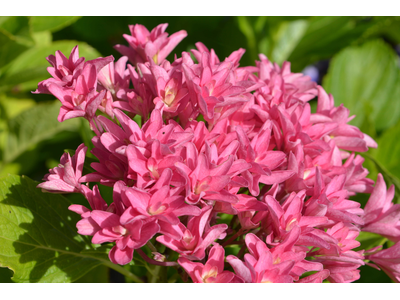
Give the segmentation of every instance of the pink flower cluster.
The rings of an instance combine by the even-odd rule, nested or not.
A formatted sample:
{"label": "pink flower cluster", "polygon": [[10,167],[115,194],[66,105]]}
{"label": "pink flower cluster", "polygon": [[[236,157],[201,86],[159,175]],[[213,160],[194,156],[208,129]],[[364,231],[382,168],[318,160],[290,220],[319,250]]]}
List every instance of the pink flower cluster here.
{"label": "pink flower cluster", "polygon": [[[63,154],[60,165],[52,170],[38,187],[53,193],[82,193],[89,202],[90,208],[80,205],[71,205],[70,210],[80,214],[82,219],[77,223],[78,233],[91,236],[93,244],[114,243],[108,257],[114,263],[123,265],[131,262],[135,249],[146,261],[165,266],[180,265],[195,282],[351,282],[359,279],[359,267],[371,261],[388,273],[393,280],[400,281],[400,205],[392,203],[394,188],[387,190],[381,174],[375,183],[366,177],[369,172],[362,166],[363,158],[356,153],[378,145],[356,127],[349,125],[349,110],[342,105],[336,107],[332,96],[306,76],[290,72],[290,63],[286,62],[281,66],[271,63],[262,53],[254,66],[240,67],[238,63],[245,50],[241,48],[222,61],[200,42],[190,53],[184,52],[171,63],[165,58],[186,35],[184,30],[169,36],[165,31],[167,24],[161,24],[150,32],[142,25],[130,26],[131,35],[124,35],[130,46],[117,45],[116,49],[124,55],[115,64],[112,56],[89,61],[79,57],[77,46],[73,49],[68,59],[59,51],[47,58],[52,65],[48,70],[53,77],[39,83],[38,93],[51,93],[62,102],[58,121],[76,117],[86,117],[94,132],[92,153],[98,160],[90,164],[94,172],[82,174],[87,148],[82,144],[73,156]],[[356,239],[361,231],[374,232],[397,243],[386,250],[354,250],[361,245]],[[156,252],[154,259],[147,257],[140,247],[162,245],[180,254],[177,262],[166,261],[166,256]],[[91,183],[113,187],[113,201],[109,206],[100,194],[98,186]],[[349,197],[357,193],[373,193],[364,209]],[[236,255],[225,255],[225,249],[237,245],[240,250]],[[312,114],[309,101],[317,97],[317,111]],[[133,119],[138,114],[144,123],[141,128]]]}

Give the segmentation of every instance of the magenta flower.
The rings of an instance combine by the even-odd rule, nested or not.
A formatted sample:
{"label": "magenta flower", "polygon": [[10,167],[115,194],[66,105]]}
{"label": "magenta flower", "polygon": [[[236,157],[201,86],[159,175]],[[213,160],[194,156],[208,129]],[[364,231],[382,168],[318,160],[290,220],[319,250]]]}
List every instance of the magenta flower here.
{"label": "magenta flower", "polygon": [[201,214],[190,218],[187,224],[187,229],[183,224],[179,224],[180,228],[183,233],[182,239],[175,239],[168,236],[161,236],[157,237],[157,241],[163,244],[173,250],[181,254],[181,256],[191,260],[202,260],[205,256],[205,249],[218,238],[222,238],[226,235],[224,233],[228,227],[226,224],[220,224],[210,227],[209,228],[210,215],[212,211],[212,206],[206,206],[201,209]]}
{"label": "magenta flower", "polygon": [[65,56],[61,51],[56,51],[55,55],[50,55],[46,58],[52,66],[47,68],[48,72],[54,77],[43,81],[38,84],[38,89],[32,93],[38,94],[43,93],[50,94],[51,92],[48,88],[50,84],[55,84],[61,87],[69,88],[74,89],[78,78],[81,74],[84,68],[87,64],[91,64],[95,66],[97,73],[105,66],[114,60],[113,56],[109,56],[104,58],[99,58],[85,62],[85,58],[79,56],[78,44],[72,50],[68,60]]}
{"label": "magenta flower", "polygon": [[182,30],[173,34],[168,37],[168,33],[164,32],[169,24],[161,24],[156,27],[150,32],[142,25],[137,24],[128,26],[132,35],[123,34],[123,35],[129,44],[129,47],[122,45],[116,45],[115,49],[123,55],[127,56],[131,62],[135,65],[138,63],[143,63],[149,61],[148,59],[153,60],[155,64],[160,65],[181,40],[187,36],[186,31]]}
{"label": "magenta flower", "polygon": [[381,235],[395,242],[400,241],[400,204],[393,204],[392,202],[394,195],[394,188],[393,184],[386,192],[386,184],[381,174],[378,174],[378,178],[373,191],[364,209],[365,215],[363,216],[364,224],[361,228],[364,231],[376,233]]}
{"label": "magenta flower", "polygon": [[97,82],[96,66],[88,63],[83,70],[81,75],[79,75],[74,89],[62,87],[54,83],[49,84],[48,89],[55,97],[59,99],[62,104],[58,118],[59,122],[63,122],[65,120],[77,117],[84,117],[90,121],[94,116],[105,95],[105,90],[99,93],[96,92]]}
{"label": "magenta flower", "polygon": [[42,188],[43,191],[54,193],[78,193],[82,191],[80,180],[82,176],[82,172],[87,148],[83,143],[77,149],[74,155],[71,157],[69,153],[64,153],[61,158],[59,166],[49,170],[50,172],[44,178],[45,182],[39,184],[37,187]]}
{"label": "magenta flower", "polygon": [[400,242],[397,242],[395,245],[387,249],[382,250],[374,254],[367,256],[366,258],[372,261],[377,265],[394,281],[398,283],[400,282]]}
{"label": "magenta flower", "polygon": [[171,191],[169,185],[165,185],[153,191],[153,194],[149,193],[134,187],[127,188],[122,194],[122,198],[124,203],[127,208],[121,217],[121,224],[127,224],[137,220],[143,220],[147,222],[157,222],[160,226],[160,232],[169,236],[175,239],[180,239],[183,233],[181,231],[179,226],[180,222],[178,217],[184,215],[200,215],[200,208],[186,204],[183,196],[175,195],[171,194]]}
{"label": "magenta flower", "polygon": [[242,283],[243,280],[230,271],[224,271],[224,259],[225,251],[220,245],[216,244],[211,248],[208,259],[205,265],[198,263],[192,262],[187,259],[183,257],[179,258],[178,262],[185,270],[189,274],[192,279],[194,283]]}

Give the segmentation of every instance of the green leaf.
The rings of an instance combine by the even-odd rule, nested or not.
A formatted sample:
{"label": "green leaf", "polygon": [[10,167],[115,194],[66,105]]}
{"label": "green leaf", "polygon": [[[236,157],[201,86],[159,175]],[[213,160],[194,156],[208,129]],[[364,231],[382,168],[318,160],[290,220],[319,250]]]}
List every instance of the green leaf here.
{"label": "green leaf", "polygon": [[96,267],[86,274],[77,280],[76,282],[81,283],[106,283],[110,282],[109,273],[110,269],[103,265],[99,265],[101,266]]}
{"label": "green leaf", "polygon": [[115,265],[108,260],[106,247],[93,248],[88,237],[76,234],[76,222],[80,219],[79,215],[67,210],[71,202],[64,197],[58,194],[43,193],[36,187],[38,183],[33,181],[26,177],[21,177],[14,175],[10,175],[0,181],[0,266],[9,268],[14,271],[13,281],[18,282],[71,282],[77,280],[90,271],[101,265],[108,266],[137,281],[141,280],[119,265]]}
{"label": "green leaf", "polygon": [[29,17],[21,16],[12,16],[10,17],[3,17],[0,21],[0,31],[6,35],[12,40],[29,47],[33,45],[33,40],[30,33],[29,28]]}
{"label": "green leaf", "polygon": [[48,30],[52,32],[57,31],[63,28],[68,26],[77,21],[80,17],[78,16],[32,16],[30,20],[30,24],[33,32],[47,31]]}
{"label": "green leaf", "polygon": [[14,40],[8,35],[0,30],[0,53],[1,51],[0,60],[0,76],[2,73],[2,68],[8,64],[12,61],[19,55],[23,52],[27,50],[28,48],[27,46],[20,44],[16,41]]}
{"label": "green leaf", "polygon": [[271,59],[279,64],[283,63],[289,56],[301,38],[304,34],[308,26],[308,22],[304,20],[299,20],[292,22],[285,22],[281,23],[278,29],[275,33],[273,38],[274,42]]}
{"label": "green leaf", "polygon": [[374,163],[376,167],[378,172],[382,174],[387,186],[388,187],[392,185],[396,186],[395,187],[395,193],[393,201],[395,203],[399,203],[400,205],[400,179],[387,170],[385,166],[382,163],[372,156],[366,153],[361,154],[370,160]]}
{"label": "green leaf", "polygon": [[32,36],[35,42],[35,44],[41,46],[50,45],[52,41],[52,35],[50,31],[40,31],[42,32],[37,32],[32,34]]}
{"label": "green leaf", "polygon": [[246,16],[238,16],[237,18],[240,31],[241,31],[246,38],[247,39],[248,49],[251,55],[251,57],[256,57],[257,48],[256,47],[256,38],[255,33],[253,29],[253,27]]}
{"label": "green leaf", "polygon": [[39,104],[23,112],[9,121],[8,126],[7,142],[4,149],[3,157],[3,161],[7,163],[12,161],[38,143],[54,136],[54,135],[63,131],[77,131],[79,127],[79,121],[76,119],[67,120],[63,123],[58,122],[57,118],[61,104],[57,100],[53,103]]}
{"label": "green leaf", "polygon": [[0,283],[13,283],[13,280],[12,282],[11,278],[13,274],[13,273],[10,269],[6,268],[1,268],[0,266]]}
{"label": "green leaf", "polygon": [[398,137],[400,134],[400,122],[392,127],[384,131],[382,135],[376,140],[378,144],[378,148],[373,150],[370,154],[389,172],[398,178],[400,178],[400,159],[399,155],[400,151],[400,140],[393,137]]}
{"label": "green leaf", "polygon": [[398,67],[398,59],[396,53],[386,44],[378,39],[365,44],[360,47],[353,47],[345,49],[333,58],[330,65],[328,73],[324,79],[323,85],[327,92],[332,94],[337,104],[342,103],[350,110],[351,115],[355,114],[357,117],[351,121],[352,125],[359,126],[363,123],[365,114],[369,116],[376,126],[377,130],[383,130],[395,124],[400,116],[400,71]]}
{"label": "green leaf", "polygon": [[[32,48],[22,54],[9,65],[5,73],[0,78],[0,86],[2,89],[11,88],[26,91],[37,89],[37,83],[52,76],[47,71],[47,69],[50,65],[46,59],[47,56],[54,55],[57,50],[61,51],[68,58],[72,48],[79,44],[79,51],[80,57],[84,57],[88,60],[97,58],[101,56],[101,54],[84,42],[72,41],[58,41],[52,43],[49,45],[39,45]],[[22,83],[29,83],[22,86],[15,87]]]}
{"label": "green leaf", "polygon": [[384,244],[387,240],[387,239],[378,234],[367,232],[360,232],[360,233],[356,239],[358,241],[362,244],[361,245],[357,250],[368,250],[373,248]]}
{"label": "green leaf", "polygon": [[292,70],[296,72],[300,71],[307,65],[323,59],[327,59],[340,50],[354,42],[361,37],[363,33],[375,24],[375,20],[370,20],[364,17],[353,17],[343,16],[339,17],[333,16],[323,17],[313,17],[309,19],[309,25],[304,35],[291,54],[288,59],[292,64]]}

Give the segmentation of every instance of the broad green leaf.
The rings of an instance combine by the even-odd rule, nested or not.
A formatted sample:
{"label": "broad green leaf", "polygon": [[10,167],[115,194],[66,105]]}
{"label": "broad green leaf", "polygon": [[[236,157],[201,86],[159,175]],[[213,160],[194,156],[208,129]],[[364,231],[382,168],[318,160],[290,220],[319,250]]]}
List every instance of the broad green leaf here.
{"label": "broad green leaf", "polygon": [[[52,76],[47,71],[47,69],[50,65],[46,59],[47,56],[54,55],[57,50],[59,50],[68,58],[72,48],[79,44],[79,53],[81,57],[84,57],[88,60],[97,58],[101,56],[96,50],[84,42],[72,41],[58,41],[52,43],[49,45],[37,46],[30,49],[21,55],[9,65],[5,74],[0,77],[0,88],[12,88],[20,90],[35,90],[37,87],[37,83]],[[30,83],[23,86],[16,86],[22,83]]]}
{"label": "broad green leaf", "polygon": [[28,98],[15,98],[2,94],[0,94],[0,106],[4,111],[4,116],[2,111],[1,116],[1,117],[7,119],[13,118],[14,117],[26,110],[34,106],[36,102],[32,99]]}
{"label": "broad green leaf", "polygon": [[367,43],[360,47],[355,47],[347,48],[334,57],[331,62],[328,73],[324,79],[323,85],[327,92],[332,94],[337,105],[342,103],[350,110],[350,114],[358,116],[349,123],[358,127],[363,123],[365,115],[369,115],[378,130],[383,130],[395,124],[400,117],[400,71],[398,67],[398,59],[396,53],[386,44],[378,39]]}
{"label": "broad green leaf", "polygon": [[18,282],[70,282],[75,281],[98,266],[103,265],[110,267],[135,280],[140,281],[136,276],[120,266],[112,264],[107,257],[107,247],[92,248],[89,238],[76,234],[76,222],[80,219],[79,215],[69,211],[68,206],[72,204],[64,197],[58,194],[43,193],[36,187],[38,183],[33,181],[26,177],[21,177],[14,175],[10,175],[0,181],[0,266],[9,268],[14,271],[13,281]]}
{"label": "broad green leaf", "polygon": [[304,20],[299,20],[292,22],[285,22],[281,23],[273,38],[274,40],[274,44],[272,52],[271,60],[280,64],[284,62],[289,56],[301,38],[304,34],[308,26],[308,22]]}
{"label": "broad green leaf", "polygon": [[4,149],[3,157],[3,161],[7,163],[12,161],[38,143],[54,136],[54,135],[63,131],[77,131],[79,127],[79,121],[76,119],[67,120],[63,123],[58,122],[57,118],[61,104],[57,100],[53,103],[39,104],[23,112],[9,121],[8,126],[7,142]]}
{"label": "broad green leaf", "polygon": [[40,31],[42,32],[37,32],[32,34],[32,36],[34,40],[36,45],[42,46],[49,45],[52,41],[52,35],[50,31]]}
{"label": "broad green leaf", "polygon": [[79,16],[33,16],[31,17],[30,18],[30,24],[33,32],[47,31],[48,30],[52,32],[57,31],[72,24],[80,18]]}

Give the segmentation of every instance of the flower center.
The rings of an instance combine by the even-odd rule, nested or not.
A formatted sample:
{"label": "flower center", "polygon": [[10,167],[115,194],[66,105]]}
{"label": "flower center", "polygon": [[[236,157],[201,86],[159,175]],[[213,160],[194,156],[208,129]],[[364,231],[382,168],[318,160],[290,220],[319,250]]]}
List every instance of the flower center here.
{"label": "flower center", "polygon": [[218,268],[215,266],[213,266],[207,273],[203,273],[202,276],[203,282],[206,283],[208,282],[208,278],[216,278],[218,274]]}

